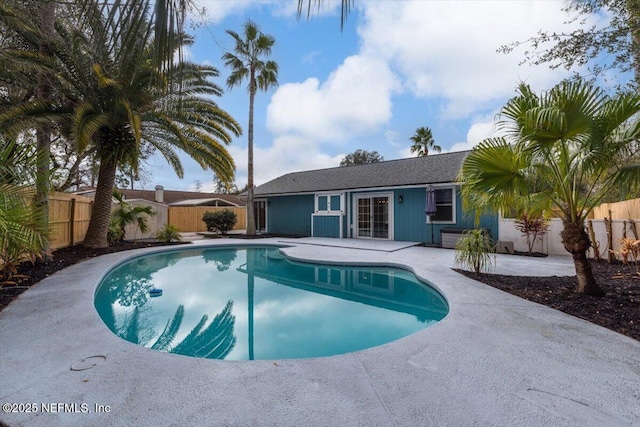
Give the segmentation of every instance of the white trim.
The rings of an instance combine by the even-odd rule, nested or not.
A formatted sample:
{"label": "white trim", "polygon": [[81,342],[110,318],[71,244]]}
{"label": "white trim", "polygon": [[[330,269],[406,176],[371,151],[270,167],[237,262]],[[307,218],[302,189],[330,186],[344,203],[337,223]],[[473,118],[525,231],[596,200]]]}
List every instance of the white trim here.
{"label": "white trim", "polygon": [[[370,193],[358,193],[352,194],[352,204],[354,207],[352,214],[353,220],[353,228],[352,237],[357,238],[377,240],[394,240],[394,192],[385,192],[381,193],[375,192]],[[386,238],[369,237],[365,236],[359,236],[358,231],[358,217],[357,201],[360,199],[370,199],[376,197],[387,197],[389,202],[388,203],[388,237]]]}
{"label": "white trim", "polygon": [[[338,214],[343,215],[345,214],[345,197],[343,192],[319,192],[314,194],[314,213],[321,215],[334,215]],[[334,196],[338,196],[340,199],[340,209],[336,210],[331,208],[331,198]],[[327,197],[327,210],[319,210],[319,197]]]}
{"label": "white trim", "polygon": [[458,182],[447,182],[445,183],[429,183],[405,185],[394,186],[378,187],[354,188],[346,188],[331,190],[305,191],[306,192],[275,193],[261,194],[260,197],[266,197],[306,195],[313,195],[323,193],[331,193],[336,194],[342,192],[379,191],[390,191],[398,189],[425,188],[428,186],[432,186],[435,188],[440,187],[455,186],[462,185]]}

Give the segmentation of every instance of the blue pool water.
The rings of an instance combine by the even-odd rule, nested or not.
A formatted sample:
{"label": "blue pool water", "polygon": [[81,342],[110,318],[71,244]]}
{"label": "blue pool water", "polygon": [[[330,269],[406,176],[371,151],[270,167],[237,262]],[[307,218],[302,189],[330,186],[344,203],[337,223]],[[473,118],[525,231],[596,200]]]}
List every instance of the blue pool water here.
{"label": "blue pool water", "polygon": [[[98,287],[95,298],[95,306],[104,323],[117,335],[128,341],[158,350],[198,357],[237,360],[303,358],[341,354],[384,344],[416,332],[442,319],[448,312],[448,306],[441,295],[405,270],[380,267],[347,267],[293,262],[286,259],[277,247],[225,248],[178,250],[139,257],[118,266],[109,273]],[[151,296],[150,291],[155,288],[163,290],[160,296]]]}

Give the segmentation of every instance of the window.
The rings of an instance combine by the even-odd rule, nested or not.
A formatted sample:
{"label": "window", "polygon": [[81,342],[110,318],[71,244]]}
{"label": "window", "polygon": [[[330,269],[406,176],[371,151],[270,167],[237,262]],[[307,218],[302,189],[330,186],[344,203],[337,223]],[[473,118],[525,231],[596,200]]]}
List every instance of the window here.
{"label": "window", "polygon": [[343,204],[341,194],[317,194],[315,198],[315,213],[341,213]]}
{"label": "window", "polygon": [[329,210],[328,205],[328,197],[326,196],[318,196],[317,199],[317,211],[327,211]]}
{"label": "window", "polygon": [[436,208],[437,212],[431,218],[431,222],[455,222],[455,217],[454,200],[455,194],[453,188],[447,188],[443,189],[435,189]]}

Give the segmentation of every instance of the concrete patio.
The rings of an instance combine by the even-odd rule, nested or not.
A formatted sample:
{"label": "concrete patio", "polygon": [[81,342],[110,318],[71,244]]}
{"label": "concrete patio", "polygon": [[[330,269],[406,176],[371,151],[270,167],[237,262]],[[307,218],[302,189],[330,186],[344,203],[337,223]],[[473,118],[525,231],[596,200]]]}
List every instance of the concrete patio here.
{"label": "concrete patio", "polygon": [[[441,291],[450,304],[450,314],[438,324],[392,343],[362,351],[325,358],[243,362],[199,359],[153,351],[117,338],[104,324],[92,304],[96,286],[111,266],[135,255],[162,250],[154,248],[93,258],[55,274],[30,289],[0,313],[0,420],[11,426],[264,426],[476,426],[640,426],[640,342],[549,308],[512,296],[451,271],[455,251],[382,242],[323,239],[267,239],[253,240],[223,239],[195,241],[192,246],[287,244],[283,252],[292,259],[325,262],[381,264],[406,267]],[[498,254],[496,273],[526,275],[573,275],[572,261],[565,257],[530,258]]]}

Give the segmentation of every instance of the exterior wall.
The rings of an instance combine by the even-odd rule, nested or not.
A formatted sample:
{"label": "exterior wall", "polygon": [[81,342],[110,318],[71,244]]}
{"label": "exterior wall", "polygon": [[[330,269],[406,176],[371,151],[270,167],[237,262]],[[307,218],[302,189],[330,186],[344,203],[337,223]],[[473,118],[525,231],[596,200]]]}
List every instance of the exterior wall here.
{"label": "exterior wall", "polygon": [[[624,230],[626,227],[626,236],[629,238],[635,238],[628,220],[612,220],[612,247],[609,247],[604,220],[591,220],[596,238],[596,242],[601,258],[606,259],[610,249],[616,251],[620,248],[619,239],[624,236]],[[557,255],[570,256],[562,244],[560,234],[563,228],[562,221],[556,218],[550,220],[550,227],[546,234],[534,244],[533,252],[539,252],[551,255]],[[508,219],[504,218],[500,219],[499,230],[499,241],[514,242],[514,251],[527,252],[528,248],[526,241],[526,237],[514,228],[514,219]],[[640,218],[635,220],[638,231],[640,233]],[[592,249],[588,251],[588,257],[593,257],[594,253]]]}
{"label": "exterior wall", "polygon": [[[393,210],[392,222],[393,232],[393,239],[399,241],[412,241],[441,244],[441,228],[459,228],[466,229],[476,227],[473,215],[465,217],[459,192],[456,190],[455,220],[453,223],[427,223],[424,211],[426,200],[426,192],[424,187],[382,191],[373,189],[369,191],[349,192],[345,198],[346,208],[343,218],[343,238],[354,237],[354,201],[357,195],[371,193],[391,193]],[[312,231],[311,226],[313,220],[313,236],[318,237],[340,237],[340,215],[314,215],[315,203],[315,195],[308,195],[284,196],[268,197],[268,232],[272,233],[311,236]],[[480,219],[479,227],[488,229],[495,241],[498,234],[498,215],[483,215]],[[398,202],[399,195],[403,197],[403,203]]]}
{"label": "exterior wall", "polygon": [[313,228],[312,233],[313,237],[323,237],[340,238],[340,215],[313,215]]}
{"label": "exterior wall", "polygon": [[147,221],[148,229],[147,233],[142,234],[137,226],[130,224],[125,227],[125,239],[129,240],[154,238],[159,230],[163,228],[168,221],[168,206],[166,205],[141,199],[126,200],[132,206],[151,206],[156,215],[151,216],[147,216]]}
{"label": "exterior wall", "polygon": [[[441,229],[446,228],[457,228],[468,229],[475,228],[475,220],[473,214],[465,215],[458,186],[456,192],[455,223],[428,223],[424,212],[426,201],[426,188],[418,188],[398,189],[394,191],[394,214],[395,240],[402,241],[416,241],[437,244],[441,244]],[[498,215],[482,215],[478,227],[488,229],[494,241],[498,235]],[[403,203],[398,202],[399,195],[403,197]]]}
{"label": "exterior wall", "polygon": [[311,216],[314,211],[314,195],[278,196],[268,198],[267,215],[267,232],[271,233],[308,236],[311,236]]}

